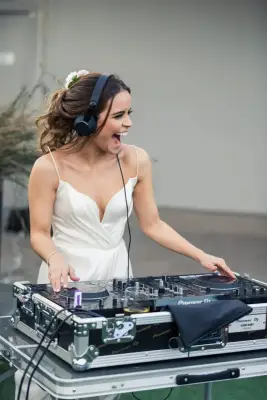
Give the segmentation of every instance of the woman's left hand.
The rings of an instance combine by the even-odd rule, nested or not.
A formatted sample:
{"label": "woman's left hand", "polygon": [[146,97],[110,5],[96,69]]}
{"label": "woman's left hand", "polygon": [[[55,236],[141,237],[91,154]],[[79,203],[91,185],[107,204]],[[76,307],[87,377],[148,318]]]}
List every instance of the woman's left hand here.
{"label": "woman's left hand", "polygon": [[217,271],[222,275],[227,276],[231,278],[236,279],[236,276],[226,264],[224,260],[224,259],[216,257],[206,253],[204,253],[201,258],[200,261],[201,265],[207,269],[213,272]]}

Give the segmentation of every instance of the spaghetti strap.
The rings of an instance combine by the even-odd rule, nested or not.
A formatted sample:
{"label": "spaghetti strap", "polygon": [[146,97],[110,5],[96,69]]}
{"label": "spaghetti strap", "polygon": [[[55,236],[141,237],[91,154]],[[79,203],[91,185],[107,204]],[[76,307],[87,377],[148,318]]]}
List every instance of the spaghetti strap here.
{"label": "spaghetti strap", "polygon": [[51,151],[49,146],[47,146],[53,162],[55,168],[58,176],[59,180],[61,180],[59,172],[54,158]]}
{"label": "spaghetti strap", "polygon": [[134,144],[133,146],[134,148],[136,153],[137,167],[136,177],[138,178],[139,170],[139,160],[137,148]]}

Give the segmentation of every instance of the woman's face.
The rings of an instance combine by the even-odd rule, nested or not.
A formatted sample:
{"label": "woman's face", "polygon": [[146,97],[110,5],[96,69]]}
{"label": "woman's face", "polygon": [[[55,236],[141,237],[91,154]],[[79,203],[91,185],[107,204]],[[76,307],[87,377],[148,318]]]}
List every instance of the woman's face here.
{"label": "woman's face", "polygon": [[110,101],[108,102],[106,107],[99,115],[98,119],[97,128],[99,128],[104,122],[109,111],[109,115],[108,116],[104,126],[99,133],[93,138],[95,145],[105,152],[108,152],[113,154],[117,154],[120,150],[122,142],[123,136],[126,136],[130,127],[132,126],[132,122],[130,118],[131,110],[131,96],[126,90],[120,92],[114,97],[110,111],[109,110],[110,104]]}

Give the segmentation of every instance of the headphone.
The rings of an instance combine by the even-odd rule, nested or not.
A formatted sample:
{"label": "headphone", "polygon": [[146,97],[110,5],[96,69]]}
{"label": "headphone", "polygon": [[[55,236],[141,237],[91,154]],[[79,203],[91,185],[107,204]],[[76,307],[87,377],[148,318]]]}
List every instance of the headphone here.
{"label": "headphone", "polygon": [[103,90],[107,82],[111,75],[101,75],[98,79],[95,85],[89,104],[89,106],[85,114],[86,115],[81,115],[77,116],[74,122],[74,128],[78,135],[83,137],[90,136],[96,132],[97,126],[97,117],[92,115],[87,115],[87,113],[94,111],[97,107]]}

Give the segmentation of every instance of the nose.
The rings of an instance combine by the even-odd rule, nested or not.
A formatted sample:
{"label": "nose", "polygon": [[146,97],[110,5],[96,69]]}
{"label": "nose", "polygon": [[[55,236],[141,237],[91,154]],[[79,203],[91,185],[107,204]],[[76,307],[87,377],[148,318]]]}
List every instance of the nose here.
{"label": "nose", "polygon": [[132,125],[132,121],[129,115],[128,115],[124,117],[122,125],[128,128],[130,128]]}

